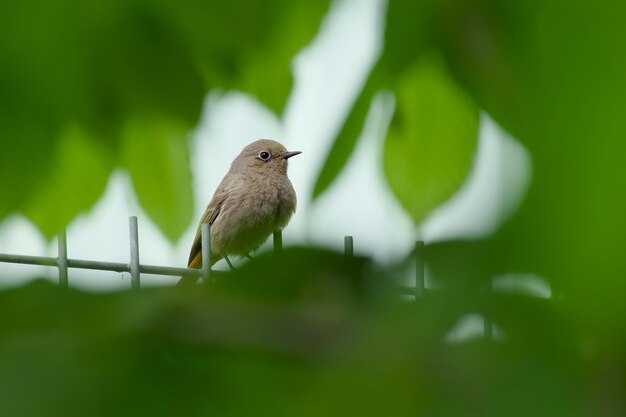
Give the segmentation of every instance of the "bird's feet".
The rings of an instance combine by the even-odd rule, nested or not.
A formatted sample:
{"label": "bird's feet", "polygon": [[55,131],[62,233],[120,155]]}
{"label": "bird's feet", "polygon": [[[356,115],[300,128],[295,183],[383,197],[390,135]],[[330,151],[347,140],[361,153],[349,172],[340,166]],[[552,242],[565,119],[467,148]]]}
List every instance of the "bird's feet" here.
{"label": "bird's feet", "polygon": [[229,267],[231,271],[235,271],[236,269],[233,265],[232,263],[226,254],[224,252],[223,256]]}

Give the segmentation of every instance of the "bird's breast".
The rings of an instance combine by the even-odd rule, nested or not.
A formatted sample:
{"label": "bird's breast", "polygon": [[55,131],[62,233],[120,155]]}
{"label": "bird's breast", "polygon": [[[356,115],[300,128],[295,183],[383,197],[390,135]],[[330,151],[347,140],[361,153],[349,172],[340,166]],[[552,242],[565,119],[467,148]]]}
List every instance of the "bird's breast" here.
{"label": "bird's breast", "polygon": [[296,204],[295,192],[288,178],[272,178],[256,176],[255,178],[249,178],[230,194],[213,226],[215,245],[225,252],[237,254],[245,254],[255,249],[263,243],[274,230],[284,228],[295,210]]}

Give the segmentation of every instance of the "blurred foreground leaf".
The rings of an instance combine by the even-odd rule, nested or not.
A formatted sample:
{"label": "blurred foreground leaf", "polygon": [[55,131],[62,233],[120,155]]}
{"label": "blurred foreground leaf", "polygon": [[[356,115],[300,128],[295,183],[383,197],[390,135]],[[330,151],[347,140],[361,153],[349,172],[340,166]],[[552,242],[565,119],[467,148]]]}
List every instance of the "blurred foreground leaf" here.
{"label": "blurred foreground leaf", "polygon": [[[599,397],[590,381],[602,382],[607,364],[623,371],[623,357],[608,360],[582,349],[584,337],[572,325],[572,315],[553,301],[513,295],[489,295],[475,288],[461,291],[431,291],[415,303],[398,295],[386,271],[375,269],[365,260],[312,249],[287,249],[282,256],[262,255],[233,273],[216,274],[217,282],[193,288],[157,288],[106,294],[92,294],[60,289],[46,282],[35,282],[21,288],[0,292],[0,316],[13,318],[0,325],[0,413],[7,416],[52,416],[85,413],[92,415],[136,415],[137,410],[155,415],[278,415],[301,416],[358,414],[368,416],[391,414],[397,416],[429,415],[462,416],[537,415],[603,415],[602,406],[619,407],[615,392]],[[466,314],[492,312],[505,337],[493,343],[479,338],[452,343],[444,341],[450,328]]]}
{"label": "blurred foreground leaf", "polygon": [[626,39],[626,28],[618,17],[626,14],[626,6],[622,1],[572,2],[558,0],[540,4],[518,1],[502,3],[487,1],[472,2],[452,1],[438,7],[436,37],[452,71],[479,103],[529,149],[533,164],[533,180],[526,199],[518,214],[500,231],[492,244],[491,260],[507,264],[512,271],[525,271],[545,276],[560,293],[577,301],[580,324],[589,327],[589,331],[603,335],[608,347],[623,331],[624,304],[620,295],[625,289],[626,264],[621,260],[626,234],[626,195],[623,191],[626,176],[623,167],[626,162],[626,119],[620,115],[626,107],[626,84],[622,81],[626,68],[626,49],[618,39]]}

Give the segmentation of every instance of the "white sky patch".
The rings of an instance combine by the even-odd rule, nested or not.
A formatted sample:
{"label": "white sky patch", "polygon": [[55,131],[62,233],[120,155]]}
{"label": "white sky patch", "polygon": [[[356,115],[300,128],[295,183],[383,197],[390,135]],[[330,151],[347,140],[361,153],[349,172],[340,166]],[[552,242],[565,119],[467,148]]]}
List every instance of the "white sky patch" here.
{"label": "white sky patch", "polygon": [[[0,223],[0,253],[4,253],[35,256],[55,256],[56,252],[53,254],[47,252],[46,245],[44,238],[40,231],[29,221],[24,216],[15,214],[7,218],[4,222]],[[8,287],[20,284],[29,279],[35,276],[40,277],[46,277],[52,280],[56,277],[56,270],[51,267],[30,265],[3,263],[0,263],[0,274],[2,278],[0,281],[0,288]]]}

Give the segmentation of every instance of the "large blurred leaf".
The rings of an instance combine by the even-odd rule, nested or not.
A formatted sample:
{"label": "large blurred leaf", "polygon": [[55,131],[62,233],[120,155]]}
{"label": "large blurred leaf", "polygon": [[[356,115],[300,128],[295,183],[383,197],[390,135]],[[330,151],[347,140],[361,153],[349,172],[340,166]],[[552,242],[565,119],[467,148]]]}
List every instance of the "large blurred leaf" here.
{"label": "large blurred leaf", "polygon": [[[136,125],[158,113],[161,122],[150,127],[149,133],[159,137],[167,135],[168,131],[158,131],[157,126],[179,125],[188,131],[197,121],[206,90],[217,86],[247,90],[278,112],[283,107],[291,87],[290,60],[314,35],[329,2],[284,1],[269,3],[259,0],[248,0],[236,3],[209,1],[203,2],[185,1],[181,2],[130,0],[97,1],[86,4],[76,0],[43,1],[26,0],[4,4],[0,19],[0,134],[2,144],[0,163],[0,217],[18,209],[25,199],[44,199],[30,195],[44,186],[37,185],[49,175],[49,156],[54,153],[66,126],[72,123],[88,137],[96,137],[116,156],[127,125]],[[180,197],[165,189],[160,199],[141,199],[148,213],[171,212],[171,208],[159,206]],[[171,239],[177,234],[184,216],[154,218]],[[54,216],[35,216],[40,226],[48,232],[58,228],[58,223],[46,223]],[[68,220],[77,212],[69,204],[57,219]],[[87,183],[97,180],[87,171],[81,178]],[[180,184],[179,190],[187,190],[190,184]],[[152,180],[147,176],[138,181],[146,183]],[[175,179],[189,181],[189,176]]]}
{"label": "large blurred leaf", "polygon": [[256,95],[265,104],[276,112],[281,112],[291,87],[290,61],[297,51],[313,38],[324,15],[328,10],[330,1],[326,0],[316,2],[280,0],[269,3],[261,0],[245,0],[236,4],[216,1],[192,2],[183,5],[163,0],[158,2],[160,11],[172,24],[176,35],[182,39],[200,69],[206,84],[211,87],[215,86],[242,89]]}
{"label": "large blurred leaf", "polygon": [[43,175],[37,189],[33,189],[29,194],[31,198],[27,200],[23,207],[24,213],[34,222],[40,226],[43,233],[50,238],[63,229],[76,213],[83,212],[89,209],[98,199],[105,189],[112,164],[111,152],[98,140],[91,137],[77,126],[69,126],[61,135],[59,144],[52,158],[52,172],[48,175]]}
{"label": "large blurred leaf", "polygon": [[[443,64],[436,59],[433,53],[422,59],[424,52],[433,50],[435,43],[431,26],[434,7],[427,1],[391,1],[388,8],[384,51],[338,134],[315,184],[313,198],[322,194],[337,176],[345,164],[361,131],[372,97],[382,89],[392,89],[397,96],[396,113],[390,134],[395,136],[396,140],[388,142],[385,157],[386,172],[393,190],[416,221],[420,220],[427,211],[443,201],[455,191],[468,171],[468,166],[476,141],[477,109],[467,94],[463,92],[447,74]],[[422,166],[416,166],[408,157],[418,158],[423,150],[424,141],[418,145],[416,141],[423,141],[428,134],[438,150],[422,160]],[[403,160],[393,161],[389,149],[395,145],[396,157]],[[438,67],[427,74],[426,67]],[[449,151],[445,149],[449,146],[453,148]],[[430,174],[424,174],[430,168]],[[427,76],[435,79],[426,80]]]}
{"label": "large blurred leaf", "polygon": [[[389,278],[383,271],[373,272],[363,260],[313,249],[286,249],[279,258],[266,253],[233,273],[215,274],[216,281],[194,288],[156,288],[107,294],[91,294],[57,288],[46,282],[35,282],[26,287],[0,292],[0,316],[13,318],[0,325],[0,403],[1,415],[136,415],[138,409],[153,415],[226,415],[311,416],[356,414],[366,416],[392,414],[396,416],[433,415],[455,416],[512,415],[554,416],[575,414],[595,416],[605,408],[617,405],[615,389],[596,399],[593,386],[584,384],[587,378],[603,378],[603,366],[585,363],[602,358],[591,352],[583,356],[576,342],[580,334],[570,334],[566,318],[552,301],[516,296],[488,296],[468,287],[461,292],[429,292],[413,304],[395,294]],[[484,308],[491,301],[507,337],[497,342],[477,340],[452,344],[444,342],[447,331],[463,314]]]}
{"label": "large blurred leaf", "polygon": [[[0,192],[2,196],[0,200],[0,220],[19,207],[41,187],[41,183],[47,179],[52,161],[50,157],[55,153],[56,139],[47,140],[46,128],[32,122],[27,118],[17,121],[0,109],[0,125],[2,130],[0,154]],[[0,106],[4,100],[0,100]]]}
{"label": "large blurred leaf", "polygon": [[580,304],[575,310],[582,315],[580,322],[592,324],[593,331],[611,339],[622,327],[623,301],[619,295],[625,291],[626,265],[621,261],[626,233],[626,200],[624,191],[626,154],[626,119],[621,115],[626,107],[626,85],[623,80],[626,69],[626,51],[620,39],[626,39],[626,28],[619,19],[626,11],[626,6],[623,2],[601,1],[571,2],[556,0],[531,6],[528,2],[519,1],[503,3],[484,1],[471,3],[452,1],[439,9],[438,21],[440,45],[456,75],[483,106],[529,148],[533,161],[533,182],[521,211],[500,233],[494,245],[494,257],[506,262],[513,268],[542,274]]}
{"label": "large blurred leaf", "polygon": [[415,221],[419,222],[429,210],[446,200],[462,183],[468,171],[475,151],[478,127],[478,110],[471,100],[454,82],[447,74],[440,60],[432,55],[426,55],[414,65],[406,70],[395,82],[397,108],[388,135],[385,148],[385,169],[390,186]]}
{"label": "large blurred leaf", "polygon": [[134,187],[140,202],[150,216],[161,229],[170,241],[175,242],[181,235],[192,220],[193,210],[193,196],[191,186],[191,174],[186,132],[183,124],[173,122],[164,118],[155,117],[142,119],[136,118],[129,122],[124,131],[123,164],[132,176]]}

